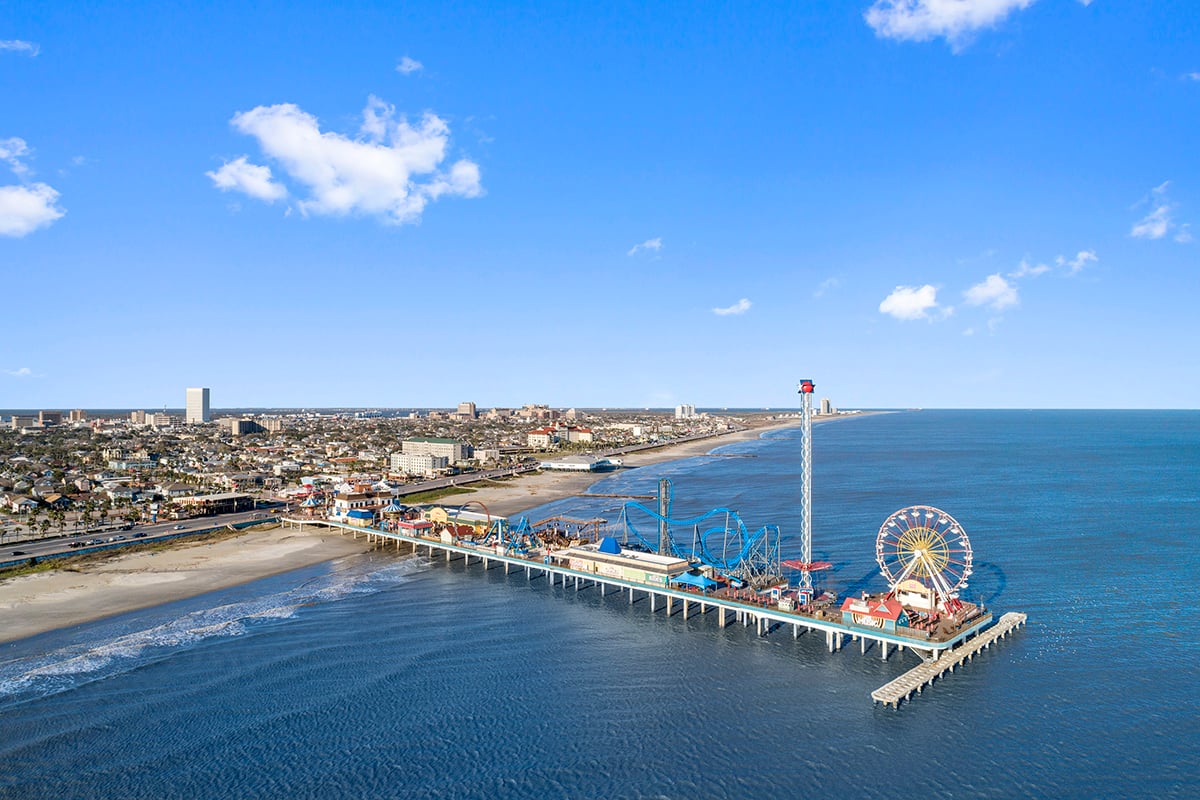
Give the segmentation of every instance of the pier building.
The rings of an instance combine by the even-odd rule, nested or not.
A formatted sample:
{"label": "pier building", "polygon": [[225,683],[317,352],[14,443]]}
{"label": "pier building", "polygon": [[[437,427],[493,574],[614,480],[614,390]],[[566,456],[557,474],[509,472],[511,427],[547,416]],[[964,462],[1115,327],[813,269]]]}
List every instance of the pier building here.
{"label": "pier building", "polygon": [[688,571],[692,565],[685,559],[622,548],[614,537],[605,537],[599,543],[578,545],[550,555],[553,562],[566,565],[575,571],[615,578],[634,583],[659,586],[667,586],[672,579]]}

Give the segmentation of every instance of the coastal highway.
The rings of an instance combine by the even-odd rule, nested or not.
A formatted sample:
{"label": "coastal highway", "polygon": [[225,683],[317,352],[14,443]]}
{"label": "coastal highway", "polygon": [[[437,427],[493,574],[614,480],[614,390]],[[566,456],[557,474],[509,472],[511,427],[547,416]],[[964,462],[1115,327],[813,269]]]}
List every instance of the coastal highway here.
{"label": "coastal highway", "polygon": [[[94,530],[90,533],[10,543],[0,547],[0,562],[26,558],[35,558],[67,552],[84,551],[84,547],[74,548],[70,546],[74,542],[96,541],[107,545],[115,537],[121,537],[111,543],[133,544],[142,543],[169,536],[221,527],[273,516],[281,509],[248,511],[176,521],[168,521],[152,524],[137,524],[130,530],[109,529],[102,531]],[[176,530],[176,526],[182,526],[182,530]]]}

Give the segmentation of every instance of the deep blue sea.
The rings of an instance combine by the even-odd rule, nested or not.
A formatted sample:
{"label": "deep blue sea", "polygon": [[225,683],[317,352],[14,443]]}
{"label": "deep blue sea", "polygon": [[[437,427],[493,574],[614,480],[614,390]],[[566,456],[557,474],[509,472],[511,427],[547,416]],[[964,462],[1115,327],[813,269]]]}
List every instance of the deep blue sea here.
{"label": "deep blue sea", "polygon": [[[639,798],[864,797],[1195,797],[1200,795],[1200,634],[1200,412],[920,411],[834,421],[814,427],[814,552],[835,565],[826,585],[842,593],[884,587],[874,564],[873,539],[887,515],[909,504],[931,504],[954,515],[970,535],[977,563],[969,593],[997,611],[1025,611],[1029,625],[897,710],[871,704],[870,692],[918,662],[910,653],[885,661],[852,645],[830,655],[821,636],[754,635],[754,627],[718,629],[715,618],[651,615],[646,601],[525,581],[524,575],[375,552],[0,647],[0,797],[88,798],[253,797]],[[717,450],[754,458],[701,457],[612,474],[593,491],[651,494],[660,475],[674,481],[677,516],[728,505],[753,525],[780,524],[785,557],[798,555],[799,441],[792,429]],[[615,517],[614,500],[572,500],[532,512]]]}

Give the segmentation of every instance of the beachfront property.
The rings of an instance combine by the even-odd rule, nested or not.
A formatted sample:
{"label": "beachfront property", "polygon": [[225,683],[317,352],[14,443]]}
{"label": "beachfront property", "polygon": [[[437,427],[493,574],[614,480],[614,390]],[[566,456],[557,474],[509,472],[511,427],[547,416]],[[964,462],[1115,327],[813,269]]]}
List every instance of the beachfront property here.
{"label": "beachfront property", "polygon": [[556,429],[551,427],[545,427],[532,430],[527,434],[526,441],[529,447],[542,450],[549,449],[558,442],[558,438]]}
{"label": "beachfront property", "polygon": [[423,453],[408,453],[400,452],[391,454],[389,460],[391,473],[397,475],[432,477],[449,468],[451,460],[447,457]]}
{"label": "beachfront property", "polygon": [[429,455],[447,458],[449,465],[454,465],[471,458],[472,448],[470,444],[450,438],[442,437],[411,437],[401,441],[401,453],[407,455]]}
{"label": "beachfront property", "polygon": [[252,510],[255,508],[255,499],[252,495],[238,492],[219,493],[177,498],[174,502],[182,509],[187,511],[189,516],[201,515],[206,516]]}
{"label": "beachfront property", "polygon": [[584,472],[593,472],[610,468],[616,465],[609,458],[595,455],[572,455],[557,459],[540,461],[539,465],[541,469],[549,471]]}

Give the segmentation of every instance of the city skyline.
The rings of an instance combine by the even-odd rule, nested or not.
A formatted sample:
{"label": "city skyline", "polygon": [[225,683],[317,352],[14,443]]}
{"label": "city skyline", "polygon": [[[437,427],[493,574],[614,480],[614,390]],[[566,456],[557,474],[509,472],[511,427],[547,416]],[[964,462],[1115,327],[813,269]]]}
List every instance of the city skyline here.
{"label": "city skyline", "polygon": [[1200,12],[1179,0],[1130,9],[1102,0],[862,1],[744,8],[633,2],[597,8],[434,4],[178,9],[119,4],[28,4],[0,9],[0,64],[8,112],[0,126],[0,261],[11,284],[33,294],[0,314],[0,405],[10,409],[176,407],[181,386],[214,386],[224,408],[453,408],[467,396],[491,406],[796,408],[796,380],[809,376],[841,408],[1197,408],[1200,377],[1190,366],[1200,327],[1194,313],[1200,158],[1192,143],[1200,94],[1200,56],[1191,37]]}

